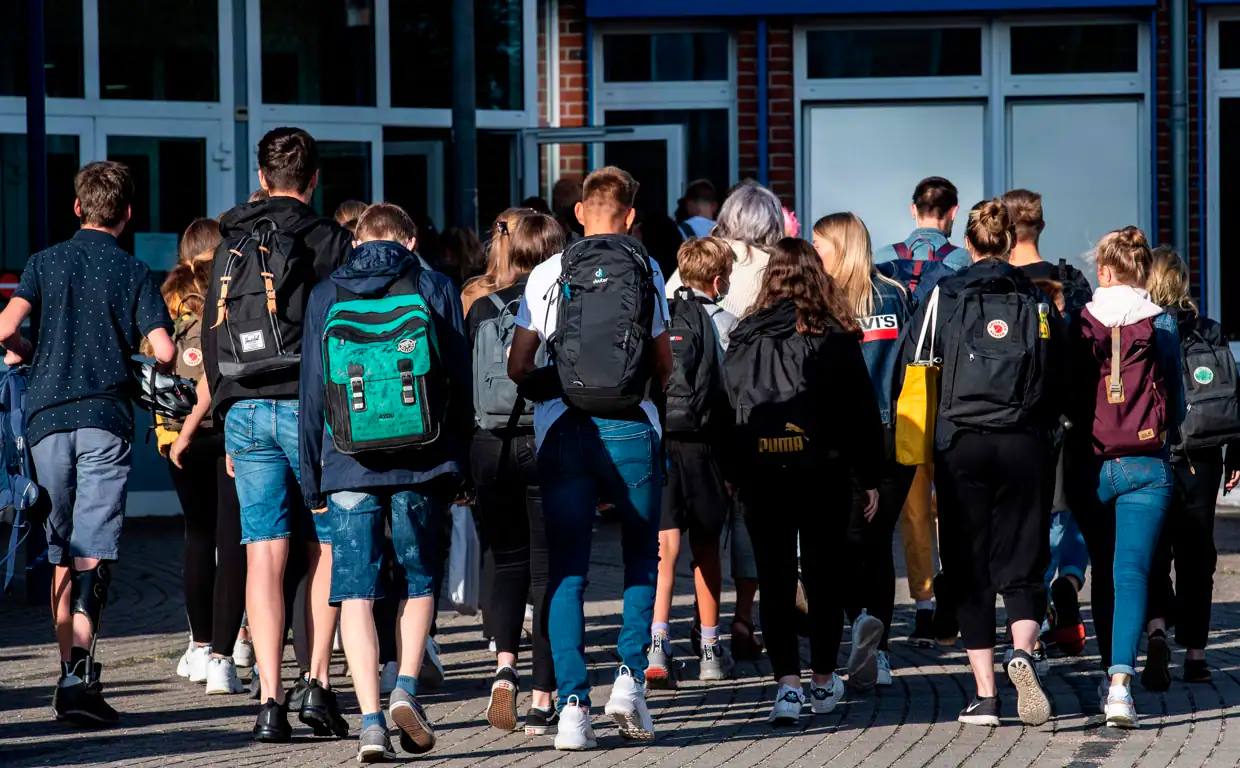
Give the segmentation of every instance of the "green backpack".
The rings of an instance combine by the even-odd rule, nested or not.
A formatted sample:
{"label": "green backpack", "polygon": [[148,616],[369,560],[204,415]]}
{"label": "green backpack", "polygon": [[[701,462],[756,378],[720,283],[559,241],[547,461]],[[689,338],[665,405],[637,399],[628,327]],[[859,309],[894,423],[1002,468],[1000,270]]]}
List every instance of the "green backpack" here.
{"label": "green backpack", "polygon": [[327,315],[323,338],[323,355],[326,395],[326,424],[336,450],[344,454],[384,451],[421,446],[434,441],[439,436],[444,391],[438,345],[433,320],[425,299],[417,292],[416,268],[395,282],[382,298],[361,298],[338,288],[338,299]]}

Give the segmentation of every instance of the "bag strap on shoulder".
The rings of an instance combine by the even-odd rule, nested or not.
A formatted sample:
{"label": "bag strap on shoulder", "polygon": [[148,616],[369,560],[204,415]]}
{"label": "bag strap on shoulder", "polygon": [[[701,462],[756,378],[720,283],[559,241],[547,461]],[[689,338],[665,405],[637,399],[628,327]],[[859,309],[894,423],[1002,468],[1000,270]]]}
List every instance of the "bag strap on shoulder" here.
{"label": "bag strap on shoulder", "polygon": [[1122,332],[1119,326],[1111,327],[1111,348],[1110,375],[1107,392],[1107,403],[1112,404],[1119,404],[1125,402],[1125,395],[1121,373],[1122,353]]}
{"label": "bag strap on shoulder", "polygon": [[[940,289],[936,285],[927,303],[927,308],[919,334],[913,363],[933,363],[935,359],[935,348],[937,329],[937,324],[940,294]],[[922,354],[927,333],[930,332],[929,357],[923,359]]]}
{"label": "bag strap on shoulder", "polygon": [[898,242],[893,244],[893,249],[900,260],[908,260],[912,259],[912,252],[909,246],[904,242]]}

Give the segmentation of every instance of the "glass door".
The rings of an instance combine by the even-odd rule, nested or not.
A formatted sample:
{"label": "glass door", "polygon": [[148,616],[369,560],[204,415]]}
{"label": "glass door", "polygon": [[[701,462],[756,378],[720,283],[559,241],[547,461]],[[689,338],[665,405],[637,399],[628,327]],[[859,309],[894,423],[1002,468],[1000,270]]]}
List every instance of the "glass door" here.
{"label": "glass door", "polygon": [[444,141],[412,141],[390,140],[383,143],[384,187],[382,199],[400,206],[407,211],[421,230],[428,224],[440,231],[446,227],[444,200]]}
{"label": "glass door", "polygon": [[[296,124],[311,134],[317,142],[320,155],[319,182],[310,204],[322,215],[331,217],[340,204],[349,200],[359,200],[367,203],[383,199],[384,190],[383,183],[384,172],[382,134],[381,127],[340,123],[313,123],[297,122]],[[253,125],[251,132],[254,146],[266,131],[281,124],[273,122],[265,125]],[[257,180],[257,158],[251,154],[251,178]]]}

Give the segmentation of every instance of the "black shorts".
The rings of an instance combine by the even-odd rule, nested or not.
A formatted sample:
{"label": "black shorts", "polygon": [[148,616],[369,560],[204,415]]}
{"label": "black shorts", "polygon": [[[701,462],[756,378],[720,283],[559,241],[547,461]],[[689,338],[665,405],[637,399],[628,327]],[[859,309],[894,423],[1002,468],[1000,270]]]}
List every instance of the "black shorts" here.
{"label": "black shorts", "polygon": [[708,443],[678,440],[673,437],[666,441],[668,460],[668,473],[663,495],[661,530],[688,530],[693,538],[702,537],[700,541],[719,540],[728,518],[729,500],[721,472],[713,450]]}

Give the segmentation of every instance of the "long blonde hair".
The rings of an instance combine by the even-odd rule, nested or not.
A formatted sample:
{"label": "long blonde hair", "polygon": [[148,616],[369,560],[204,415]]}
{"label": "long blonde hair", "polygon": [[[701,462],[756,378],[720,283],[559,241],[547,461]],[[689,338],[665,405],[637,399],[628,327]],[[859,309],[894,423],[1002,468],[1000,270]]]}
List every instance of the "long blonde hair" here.
{"label": "long blonde hair", "polygon": [[1152,252],[1153,258],[1146,285],[1151,301],[1162,307],[1173,307],[1197,315],[1199,310],[1190,293],[1190,278],[1187,266],[1175,250],[1169,246],[1156,247]]}
{"label": "long blonde hair", "polygon": [[834,264],[828,265],[824,260],[824,267],[857,317],[867,317],[873,313],[876,294],[875,279],[890,284],[904,293],[904,288],[901,284],[882,275],[874,269],[871,239],[867,228],[862,220],[852,212],[839,212],[822,217],[814,225],[813,234],[822,239],[837,257]]}
{"label": "long blonde hair", "polygon": [[510,256],[511,244],[511,235],[520,217],[529,213],[533,209],[521,208],[509,208],[499,214],[491,228],[486,257],[486,269],[483,274],[468,281],[462,291],[463,313],[467,315],[474,301],[482,297],[513,285],[518,280],[519,274],[512,264]]}

